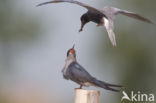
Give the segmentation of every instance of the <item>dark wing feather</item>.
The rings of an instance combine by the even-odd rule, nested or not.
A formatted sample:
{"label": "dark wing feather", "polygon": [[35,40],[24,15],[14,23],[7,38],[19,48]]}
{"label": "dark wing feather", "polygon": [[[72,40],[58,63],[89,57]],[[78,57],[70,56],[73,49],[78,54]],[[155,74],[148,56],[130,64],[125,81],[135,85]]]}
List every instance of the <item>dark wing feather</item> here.
{"label": "dark wing feather", "polygon": [[85,8],[89,10],[93,11],[97,13],[104,14],[99,10],[86,4],[82,3],[78,1],[72,0],[53,0],[51,1],[50,1],[38,4],[37,6],[40,6],[52,3],[59,3],[64,2],[76,4]]}
{"label": "dark wing feather", "polygon": [[71,78],[70,79],[78,83],[92,82],[92,81],[94,78],[80,65],[76,62],[72,62],[74,63],[70,64],[68,68],[69,68],[67,72],[70,73],[67,75]]}
{"label": "dark wing feather", "polygon": [[86,83],[87,82],[93,84],[95,86],[97,86],[103,88],[107,90],[116,91],[114,92],[119,92],[119,90],[112,88],[110,87],[123,87],[119,85],[109,84],[102,81],[100,81],[93,77],[80,65],[76,62],[74,62],[70,64],[68,68],[67,74],[71,80],[80,84]]}

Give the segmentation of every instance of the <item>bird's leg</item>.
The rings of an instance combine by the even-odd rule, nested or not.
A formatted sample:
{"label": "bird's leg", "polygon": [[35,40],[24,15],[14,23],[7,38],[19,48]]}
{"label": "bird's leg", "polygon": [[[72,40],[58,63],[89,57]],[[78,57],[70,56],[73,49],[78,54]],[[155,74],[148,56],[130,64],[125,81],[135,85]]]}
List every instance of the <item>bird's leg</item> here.
{"label": "bird's leg", "polygon": [[81,84],[79,89],[82,89],[83,84],[82,86]]}

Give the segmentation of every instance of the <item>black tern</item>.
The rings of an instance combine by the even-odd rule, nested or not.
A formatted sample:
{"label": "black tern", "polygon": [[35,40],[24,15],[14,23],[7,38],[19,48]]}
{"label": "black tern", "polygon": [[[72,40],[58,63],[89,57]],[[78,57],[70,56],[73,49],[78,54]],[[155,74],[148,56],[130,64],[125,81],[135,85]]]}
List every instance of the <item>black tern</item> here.
{"label": "black tern", "polygon": [[81,27],[79,31],[79,32],[82,31],[85,24],[91,21],[97,23],[97,26],[102,26],[104,25],[108,33],[108,35],[113,46],[116,46],[116,42],[114,30],[114,25],[113,21],[115,16],[119,14],[123,14],[123,15],[131,17],[148,23],[152,23],[149,19],[145,18],[142,16],[140,16],[140,15],[133,12],[130,12],[126,10],[122,10],[114,7],[105,7],[102,9],[98,9],[83,3],[79,2],[80,1],[70,0],[53,0],[51,1],[45,2],[38,5],[36,6],[39,6],[52,3],[59,3],[64,2],[76,4],[85,8],[88,10],[86,13],[81,16]]}
{"label": "black tern", "polygon": [[65,65],[62,71],[64,78],[68,80],[71,80],[79,84],[80,85],[80,89],[82,89],[82,86],[88,86],[86,87],[91,86],[100,87],[104,89],[117,92],[121,91],[112,87],[116,87],[120,88],[124,87],[120,85],[116,85],[104,82],[99,80],[92,76],[77,62],[76,58],[76,54],[74,49],[74,45],[72,48],[67,51],[67,57]]}

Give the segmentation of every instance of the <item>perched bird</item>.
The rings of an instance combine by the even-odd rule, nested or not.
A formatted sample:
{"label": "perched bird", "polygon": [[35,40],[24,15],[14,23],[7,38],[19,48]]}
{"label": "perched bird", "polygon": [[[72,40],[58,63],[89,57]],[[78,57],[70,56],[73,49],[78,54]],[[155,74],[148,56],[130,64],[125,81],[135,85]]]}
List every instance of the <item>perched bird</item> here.
{"label": "perched bird", "polygon": [[89,10],[84,14],[82,15],[80,19],[81,19],[81,27],[79,31],[79,32],[82,31],[85,24],[91,21],[97,23],[97,26],[102,26],[104,25],[108,33],[108,35],[113,46],[116,46],[116,42],[114,30],[114,24],[113,22],[114,18],[117,14],[121,14],[137,19],[148,23],[152,23],[149,19],[145,18],[144,17],[132,12],[127,11],[112,7],[105,7],[102,9],[97,9],[93,7],[86,4],[82,3],[78,1],[72,0],[53,0],[51,1],[42,3],[36,6],[39,6],[51,3],[55,3],[66,2],[76,4],[85,8]]}
{"label": "perched bird", "polygon": [[123,86],[118,85],[110,84],[99,80],[92,76],[77,62],[76,58],[76,54],[74,49],[74,45],[72,48],[68,50],[67,55],[67,57],[65,65],[62,71],[64,78],[68,80],[71,80],[79,84],[80,86],[80,90],[82,87],[83,86],[91,86],[100,87],[104,89],[112,91],[119,92],[120,90],[112,88],[113,87],[117,87],[121,88]]}

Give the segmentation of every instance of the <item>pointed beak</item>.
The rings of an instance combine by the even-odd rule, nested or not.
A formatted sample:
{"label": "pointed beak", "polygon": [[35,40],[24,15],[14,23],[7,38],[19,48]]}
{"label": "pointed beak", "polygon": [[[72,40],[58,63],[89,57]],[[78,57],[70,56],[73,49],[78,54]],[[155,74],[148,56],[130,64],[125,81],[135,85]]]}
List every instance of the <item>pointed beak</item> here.
{"label": "pointed beak", "polygon": [[75,44],[74,44],[72,48],[74,51]]}
{"label": "pointed beak", "polygon": [[80,33],[82,31],[85,24],[82,20],[81,23],[81,27],[79,31]]}
{"label": "pointed beak", "polygon": [[75,48],[75,44],[74,44],[70,51],[70,53],[73,53],[71,54],[75,53],[74,46]]}

